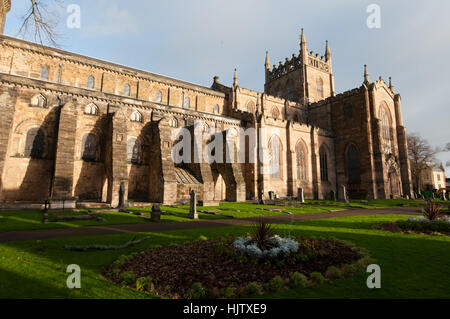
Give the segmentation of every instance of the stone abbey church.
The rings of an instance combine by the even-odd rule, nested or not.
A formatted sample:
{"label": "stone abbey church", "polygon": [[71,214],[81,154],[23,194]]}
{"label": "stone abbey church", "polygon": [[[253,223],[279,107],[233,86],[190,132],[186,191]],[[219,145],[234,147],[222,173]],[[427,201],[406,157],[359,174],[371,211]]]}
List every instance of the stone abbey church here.
{"label": "stone abbey church", "polygon": [[[300,51],[277,65],[271,66],[266,52],[264,93],[242,88],[235,73],[233,86],[225,86],[216,76],[210,88],[1,35],[3,31],[6,15],[10,8],[10,0],[0,0],[0,206],[38,204],[48,199],[55,207],[63,200],[67,206],[89,203],[115,207],[124,203],[179,203],[189,197],[189,192],[194,189],[204,204],[222,201],[245,201],[274,192],[279,198],[296,197],[298,188],[303,188],[306,199],[334,199],[342,185],[346,187],[350,198],[385,198],[411,195],[411,177],[407,153],[406,131],[402,121],[401,100],[391,82],[387,84],[382,78],[372,83],[366,68],[361,86],[339,94],[335,93],[331,51],[327,41],[324,56],[308,51],[305,33],[301,32]],[[279,172],[267,174],[261,169],[262,163],[255,152],[245,151],[246,163],[174,163],[171,150],[176,142],[174,132],[182,127],[193,129],[195,121],[201,121],[205,127],[223,131],[256,128],[258,148],[263,147],[271,165],[279,165]],[[260,136],[260,129],[267,129],[271,134],[266,137]]]}

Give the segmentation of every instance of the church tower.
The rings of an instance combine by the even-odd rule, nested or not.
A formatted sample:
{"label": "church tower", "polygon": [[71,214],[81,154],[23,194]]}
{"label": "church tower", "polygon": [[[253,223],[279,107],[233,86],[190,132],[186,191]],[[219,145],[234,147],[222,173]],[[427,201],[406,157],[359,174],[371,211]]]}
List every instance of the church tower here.
{"label": "church tower", "polygon": [[292,58],[286,58],[285,62],[279,62],[279,65],[274,65],[272,69],[269,64],[268,54],[266,52],[265,73],[265,93],[301,103],[306,104],[309,102],[316,102],[335,95],[334,86],[334,76],[332,72],[331,54],[331,50],[327,41],[324,55],[319,57],[319,53],[308,52],[305,31],[302,28],[300,39],[300,47],[299,56],[293,53]]}
{"label": "church tower", "polygon": [[11,7],[11,0],[0,0],[0,34],[3,34],[5,25],[6,17],[7,13],[10,11]]}

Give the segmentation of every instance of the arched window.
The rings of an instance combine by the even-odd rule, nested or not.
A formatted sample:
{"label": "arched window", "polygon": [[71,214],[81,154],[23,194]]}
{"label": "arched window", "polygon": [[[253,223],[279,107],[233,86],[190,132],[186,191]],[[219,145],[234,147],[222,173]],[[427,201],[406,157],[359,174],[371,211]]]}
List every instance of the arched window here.
{"label": "arched window", "polygon": [[162,93],[163,92],[160,91],[156,92],[155,101],[155,102],[160,103],[162,102]]}
{"label": "arched window", "polygon": [[47,101],[45,97],[41,94],[39,94],[34,96],[33,96],[31,100],[31,106],[45,108],[47,107]]}
{"label": "arched window", "polygon": [[324,94],[323,96],[323,80],[320,78],[318,78],[316,82],[317,96],[319,98],[323,98]]}
{"label": "arched window", "polygon": [[41,71],[40,78],[43,79],[48,80],[49,76],[49,70],[47,66],[42,66]]}
{"label": "arched window", "polygon": [[42,129],[38,128],[31,128],[27,133],[25,147],[24,155],[28,157],[35,158],[39,159],[43,157],[44,139],[44,135]]}
{"label": "arched window", "polygon": [[186,109],[190,108],[190,98],[188,97],[184,97],[183,104],[183,108],[188,108]]}
{"label": "arched window", "polygon": [[307,160],[306,150],[301,142],[300,141],[297,145],[296,150],[297,171],[297,179],[300,180],[306,180],[307,178],[306,162]]}
{"label": "arched window", "polygon": [[169,121],[169,126],[172,127],[177,128],[178,126],[178,122],[176,118],[171,118]]}
{"label": "arched window", "polygon": [[98,108],[95,104],[91,103],[89,104],[85,107],[84,113],[90,115],[98,115],[99,111],[98,112]]}
{"label": "arched window", "polygon": [[392,146],[391,139],[392,141],[391,128],[391,122],[390,117],[388,112],[389,112],[384,105],[381,105],[380,110],[381,127],[382,131],[382,143],[383,151],[387,154],[392,153]]}
{"label": "arched window", "polygon": [[214,114],[219,114],[220,110],[219,109],[219,105],[217,104],[215,104],[214,109]]}
{"label": "arched window", "polygon": [[319,153],[320,161],[320,173],[321,181],[328,181],[328,157],[326,149],[322,146],[320,149]]}
{"label": "arched window", "polygon": [[252,113],[252,115],[255,111],[255,105],[253,101],[249,101],[247,104],[247,111],[248,113]]}
{"label": "arched window", "polygon": [[278,119],[279,115],[279,112],[277,108],[275,106],[272,110],[272,115],[273,119]]}
{"label": "arched window", "polygon": [[136,111],[133,111],[130,117],[130,120],[133,122],[142,122],[142,114],[138,111],[134,110]]}
{"label": "arched window", "polygon": [[96,137],[94,134],[90,133],[85,135],[84,136],[82,142],[82,159],[86,161],[94,161],[96,158],[96,152],[97,144]]}
{"label": "arched window", "polygon": [[126,96],[130,96],[130,86],[129,84],[125,84],[124,87],[124,95]]}
{"label": "arched window", "polygon": [[356,147],[356,146],[352,144],[348,147],[346,156],[347,158],[348,184],[359,184],[360,182],[360,160],[359,151]]}
{"label": "arched window", "polygon": [[95,78],[93,76],[89,76],[87,80],[87,88],[92,89],[94,89],[95,82]]}
{"label": "arched window", "polygon": [[139,149],[139,143],[137,139],[135,138],[130,138],[127,143],[127,158],[128,162],[134,163],[138,163]]}
{"label": "arched window", "polygon": [[278,136],[274,135],[271,139],[269,145],[269,152],[270,160],[269,164],[270,170],[270,174],[271,178],[281,178],[281,142]]}

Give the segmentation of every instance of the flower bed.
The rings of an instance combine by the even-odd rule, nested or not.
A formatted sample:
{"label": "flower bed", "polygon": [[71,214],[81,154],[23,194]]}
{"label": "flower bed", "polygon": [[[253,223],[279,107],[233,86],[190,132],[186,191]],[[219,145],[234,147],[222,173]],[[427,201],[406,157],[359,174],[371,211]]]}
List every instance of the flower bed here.
{"label": "flower bed", "polygon": [[258,295],[264,292],[272,292],[302,286],[308,286],[351,275],[364,269],[369,261],[365,253],[358,248],[337,240],[308,238],[283,239],[277,236],[272,236],[267,254],[254,248],[248,248],[253,245],[248,238],[232,238],[213,240],[201,240],[184,244],[161,247],[130,256],[124,256],[107,267],[104,271],[104,276],[118,284],[147,291],[157,295],[172,298],[237,298]]}

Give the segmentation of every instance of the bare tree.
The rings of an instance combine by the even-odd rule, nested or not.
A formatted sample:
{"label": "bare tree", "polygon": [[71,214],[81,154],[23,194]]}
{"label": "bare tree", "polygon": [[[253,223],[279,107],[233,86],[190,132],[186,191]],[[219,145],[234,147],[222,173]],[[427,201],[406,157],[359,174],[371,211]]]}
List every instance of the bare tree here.
{"label": "bare tree", "polygon": [[437,162],[436,155],[440,152],[440,148],[432,148],[428,142],[416,133],[408,134],[407,141],[408,139],[408,153],[409,157],[414,188],[418,192],[422,191],[420,190],[422,172],[426,169],[433,165]]}
{"label": "bare tree", "polygon": [[60,35],[57,33],[56,29],[59,22],[59,18],[57,12],[57,6],[62,6],[62,0],[30,0],[30,6],[26,13],[21,20],[23,21],[18,34],[24,38],[31,36],[35,42],[38,42],[42,44],[48,43],[54,46],[58,47],[58,39]]}

